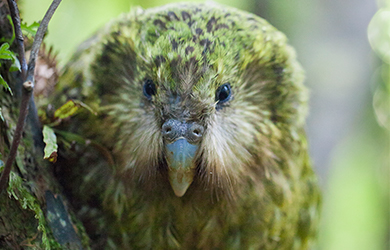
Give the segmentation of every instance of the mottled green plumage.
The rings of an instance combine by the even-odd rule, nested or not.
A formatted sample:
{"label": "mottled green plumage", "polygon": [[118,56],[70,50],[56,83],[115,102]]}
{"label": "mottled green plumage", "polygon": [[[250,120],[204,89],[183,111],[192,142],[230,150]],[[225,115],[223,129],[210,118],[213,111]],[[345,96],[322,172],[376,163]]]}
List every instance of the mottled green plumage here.
{"label": "mottled green plumage", "polygon": [[[134,249],[308,249],[314,237],[318,220],[319,190],[309,160],[304,130],[306,110],[307,92],[303,84],[303,72],[295,58],[294,51],[286,42],[286,37],[264,20],[252,14],[215,4],[173,4],[148,10],[137,9],[116,19],[81,46],[73,61],[69,63],[59,85],[61,93],[55,102],[63,103],[66,97],[80,100],[100,111],[98,116],[82,113],[71,119],[66,128],[93,141],[106,149],[113,157],[108,157],[89,147],[88,152],[80,155],[71,172],[84,171],[83,183],[77,183],[87,188],[80,192],[77,188],[69,188],[74,197],[80,197],[77,206],[82,208],[84,199],[102,200],[97,231],[106,235],[110,246]],[[193,181],[182,198],[175,196],[168,180],[167,154],[161,128],[168,118],[204,126],[204,133],[194,160],[196,167]],[[216,99],[216,90],[226,82],[231,85],[232,98],[222,105]],[[143,94],[145,79],[155,83],[156,92],[150,99]]]}

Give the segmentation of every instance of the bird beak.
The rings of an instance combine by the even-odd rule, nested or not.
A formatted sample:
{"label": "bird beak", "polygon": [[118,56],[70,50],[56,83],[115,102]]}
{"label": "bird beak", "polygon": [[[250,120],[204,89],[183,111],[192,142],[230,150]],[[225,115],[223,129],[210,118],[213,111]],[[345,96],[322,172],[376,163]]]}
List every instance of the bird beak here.
{"label": "bird beak", "polygon": [[195,165],[193,159],[198,148],[198,145],[190,144],[185,138],[180,138],[172,143],[166,144],[169,179],[172,188],[176,196],[181,197],[183,196],[193,180],[195,172]]}

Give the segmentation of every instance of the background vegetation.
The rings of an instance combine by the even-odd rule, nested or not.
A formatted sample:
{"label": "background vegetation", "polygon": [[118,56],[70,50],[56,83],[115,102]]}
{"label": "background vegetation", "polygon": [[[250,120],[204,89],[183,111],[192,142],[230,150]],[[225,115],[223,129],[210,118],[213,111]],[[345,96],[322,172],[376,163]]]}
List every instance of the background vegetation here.
{"label": "background vegetation", "polygon": [[[323,216],[318,249],[344,249],[364,250],[389,249],[389,226],[390,138],[390,76],[389,72],[390,54],[390,1],[348,0],[277,0],[219,0],[218,2],[256,13],[287,34],[291,43],[296,49],[300,60],[307,72],[306,84],[311,88],[311,107],[307,129],[313,158],[324,192],[324,201]],[[117,0],[113,1],[95,0],[65,0],[61,4],[49,26],[49,32],[46,42],[56,50],[61,64],[65,64],[79,43],[90,36],[95,30],[113,17],[138,5],[146,8],[160,5],[173,1],[165,0]],[[28,23],[39,20],[52,0],[30,0],[22,2],[23,15]]]}

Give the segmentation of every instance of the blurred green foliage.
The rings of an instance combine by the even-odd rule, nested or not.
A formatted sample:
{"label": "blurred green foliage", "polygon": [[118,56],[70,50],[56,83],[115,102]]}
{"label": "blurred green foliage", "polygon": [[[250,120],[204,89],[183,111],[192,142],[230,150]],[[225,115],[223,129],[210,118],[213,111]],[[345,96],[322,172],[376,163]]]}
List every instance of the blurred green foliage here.
{"label": "blurred green foliage", "polygon": [[[279,29],[286,33],[298,51],[298,55],[307,70],[308,81],[313,93],[320,93],[326,102],[330,103],[343,91],[347,91],[346,95],[353,99],[361,98],[360,106],[355,108],[357,114],[342,132],[329,154],[323,153],[329,160],[323,164],[326,171],[320,169],[324,190],[324,199],[323,216],[319,239],[318,249],[363,250],[373,250],[390,249],[389,241],[390,167],[390,56],[390,0],[377,1],[379,9],[369,25],[367,37],[376,56],[372,53],[371,61],[355,60],[354,53],[343,54],[351,44],[337,44],[336,36],[348,36],[349,34],[334,34],[325,40],[317,41],[309,38],[327,31],[315,26],[316,21],[321,20],[326,23],[335,22],[326,28],[332,31],[338,18],[342,18],[348,9],[339,10],[333,13],[328,13],[325,7],[325,1],[328,5],[333,1],[285,0],[272,1],[234,0],[218,1],[219,2],[249,11],[260,13]],[[139,5],[146,8],[164,4],[173,1],[137,0],[130,1],[126,0],[107,1],[101,0],[67,0],[62,2],[49,27],[49,32],[46,42],[58,51],[61,65],[65,63],[71,56],[78,44],[88,37],[97,29],[112,18],[123,12],[127,12],[131,7]],[[23,16],[28,23],[39,20],[44,14],[51,0],[30,0],[22,2]],[[369,79],[365,85],[368,91],[363,91],[365,95],[358,95],[351,91],[355,86],[347,88],[341,84],[353,84],[360,76],[354,64],[360,64],[359,68],[371,68]],[[316,74],[318,78],[323,79],[326,84],[312,84]],[[308,126],[320,127],[322,120],[317,119]],[[313,144],[321,144],[320,137],[312,137]],[[313,107],[311,113],[320,115],[322,111]],[[356,3],[350,0],[349,4],[352,12]],[[316,55],[318,64],[313,64],[312,60]],[[353,42],[356,37],[346,39]],[[334,84],[335,79],[343,79]],[[315,133],[321,133],[321,129],[317,129]],[[366,26],[361,28],[366,32]],[[258,8],[265,5],[265,9]],[[355,77],[345,81],[349,77]],[[348,102],[352,99],[344,99]]]}

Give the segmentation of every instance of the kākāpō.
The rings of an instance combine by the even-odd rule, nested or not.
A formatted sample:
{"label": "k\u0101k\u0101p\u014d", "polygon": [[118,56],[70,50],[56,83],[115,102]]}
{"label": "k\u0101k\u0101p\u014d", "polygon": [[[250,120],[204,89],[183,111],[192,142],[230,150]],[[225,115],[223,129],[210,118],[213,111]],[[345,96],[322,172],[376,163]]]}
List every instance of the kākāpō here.
{"label": "k\u0101k\u0101p\u014d", "polygon": [[89,146],[74,144],[72,151],[77,157],[60,159],[62,181],[81,215],[98,211],[95,222],[84,222],[93,240],[102,237],[107,248],[137,249],[309,249],[315,237],[319,212],[320,194],[309,157],[304,128],[308,93],[303,84],[304,73],[284,35],[260,17],[240,10],[215,4],[177,3],[145,10],[139,8],[112,21],[82,45],[66,67],[58,85],[55,104],[63,103],[68,99],[78,100],[98,111],[98,115],[82,112],[63,124],[63,128],[88,140]]}

